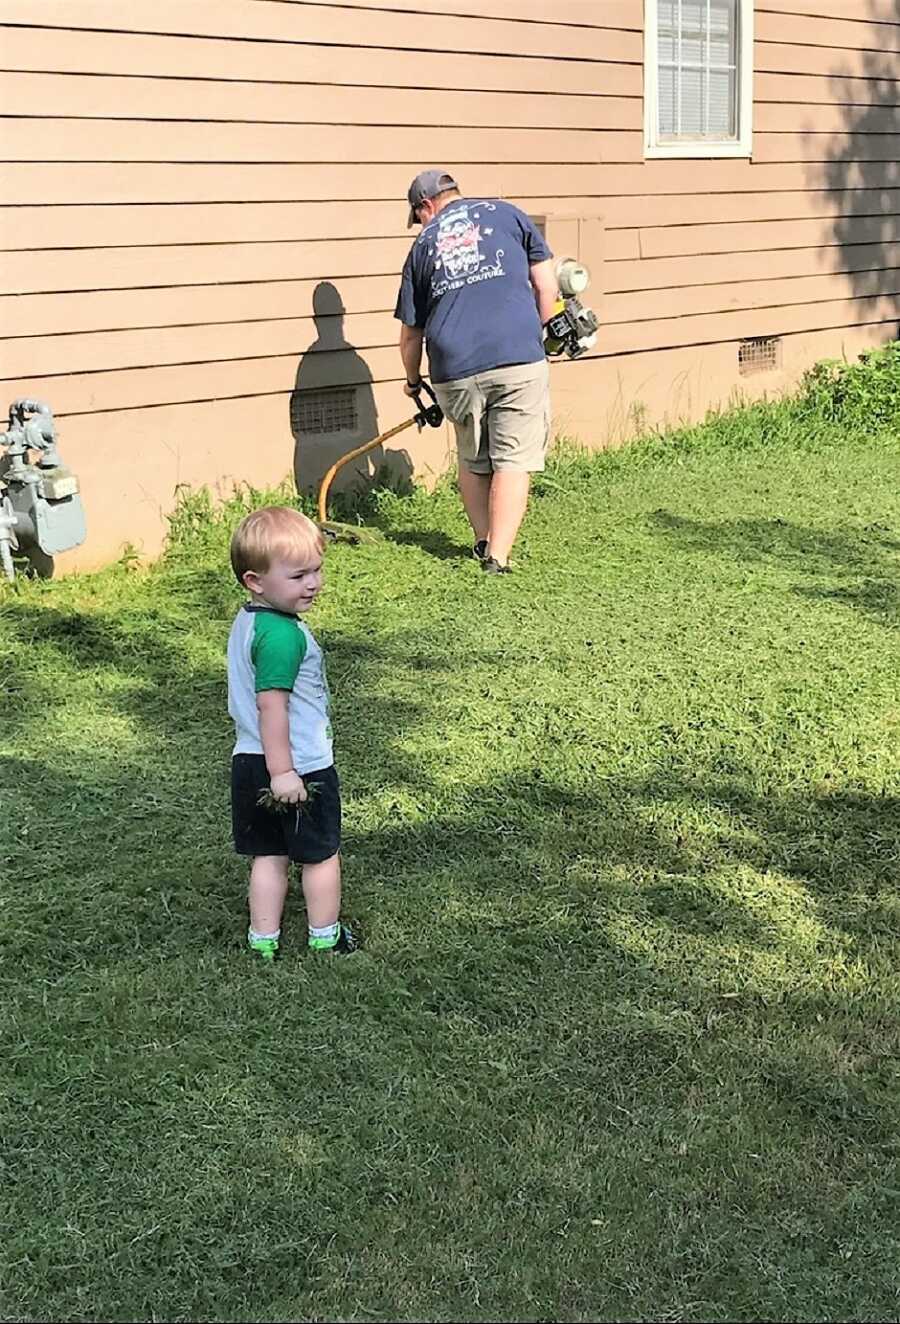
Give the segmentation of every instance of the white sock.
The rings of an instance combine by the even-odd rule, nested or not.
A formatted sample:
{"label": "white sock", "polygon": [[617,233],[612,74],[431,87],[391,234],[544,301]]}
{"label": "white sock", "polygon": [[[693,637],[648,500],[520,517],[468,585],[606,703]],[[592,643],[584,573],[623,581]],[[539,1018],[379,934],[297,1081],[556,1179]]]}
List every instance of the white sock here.
{"label": "white sock", "polygon": [[333,923],[335,924],[321,927],[308,926],[309,937],[320,939],[337,939],[340,927],[339,922]]}
{"label": "white sock", "polygon": [[270,933],[262,933],[256,932],[252,927],[248,927],[248,941],[252,943],[256,941],[271,940],[278,940],[280,937],[280,929]]}

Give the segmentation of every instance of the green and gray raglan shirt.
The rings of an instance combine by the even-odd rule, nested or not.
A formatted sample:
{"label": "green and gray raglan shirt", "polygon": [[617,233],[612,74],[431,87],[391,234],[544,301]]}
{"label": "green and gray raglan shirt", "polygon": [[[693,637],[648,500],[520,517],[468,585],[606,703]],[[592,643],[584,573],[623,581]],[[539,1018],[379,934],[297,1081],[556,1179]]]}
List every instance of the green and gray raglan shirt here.
{"label": "green and gray raglan shirt", "polygon": [[275,689],[289,691],[288,712],[291,749],[296,772],[303,774],[331,766],[333,757],[330,699],[322,651],[308,627],[296,616],[248,602],[237,615],[231,630],[227,652],[229,712],[235,723],[236,740],[233,753],[263,754],[256,698],[258,692]]}

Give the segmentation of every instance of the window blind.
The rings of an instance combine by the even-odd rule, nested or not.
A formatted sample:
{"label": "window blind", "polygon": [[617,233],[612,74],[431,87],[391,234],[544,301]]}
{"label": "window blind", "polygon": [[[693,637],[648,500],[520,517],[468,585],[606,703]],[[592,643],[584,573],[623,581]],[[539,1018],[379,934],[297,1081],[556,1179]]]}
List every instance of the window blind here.
{"label": "window blind", "polygon": [[658,130],[660,142],[696,139],[730,140],[738,137],[738,61],[739,27],[738,0],[658,0]]}

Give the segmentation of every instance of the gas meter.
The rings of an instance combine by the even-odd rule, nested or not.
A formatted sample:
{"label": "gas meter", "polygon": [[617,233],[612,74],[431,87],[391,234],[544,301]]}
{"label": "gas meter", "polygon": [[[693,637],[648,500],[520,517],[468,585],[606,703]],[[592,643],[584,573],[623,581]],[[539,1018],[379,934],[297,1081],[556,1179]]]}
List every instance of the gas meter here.
{"label": "gas meter", "polygon": [[[0,434],[0,567],[9,580],[15,577],[13,551],[28,556],[37,550],[48,557],[80,545],[86,536],[86,526],[77,477],[64,465],[57,449],[55,426],[50,406],[35,400],[17,399],[9,407],[8,431]],[[30,452],[37,453],[33,462]]]}

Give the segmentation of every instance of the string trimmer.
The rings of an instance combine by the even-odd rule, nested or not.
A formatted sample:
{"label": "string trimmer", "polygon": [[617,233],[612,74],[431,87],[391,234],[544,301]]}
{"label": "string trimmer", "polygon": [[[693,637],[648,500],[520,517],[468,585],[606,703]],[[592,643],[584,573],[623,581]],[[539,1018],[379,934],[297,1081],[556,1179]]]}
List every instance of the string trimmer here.
{"label": "string trimmer", "polygon": [[[415,424],[420,430],[427,425],[437,428],[442,424],[444,416],[431,387],[423,379],[413,397],[418,407],[415,415],[339,458],[328,470],[321,481],[318,496],[318,509],[319,527],[326,536],[333,540],[344,539],[354,543],[375,542],[378,535],[359,526],[329,521],[327,514],[328,492],[335,476],[342,467],[353,460],[364,455]],[[423,402],[420,394],[423,389],[430,398],[432,403]]]}

